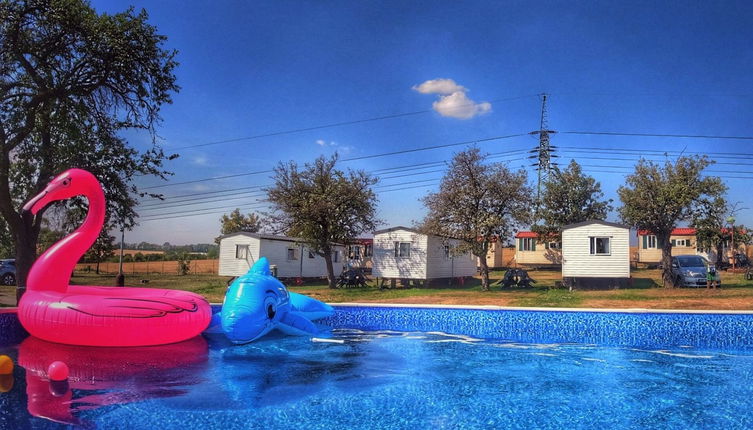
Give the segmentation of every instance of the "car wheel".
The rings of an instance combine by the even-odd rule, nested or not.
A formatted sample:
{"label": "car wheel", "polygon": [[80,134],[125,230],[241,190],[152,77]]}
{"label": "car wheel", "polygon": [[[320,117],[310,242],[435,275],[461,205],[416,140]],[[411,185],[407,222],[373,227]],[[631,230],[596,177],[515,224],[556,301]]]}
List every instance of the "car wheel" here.
{"label": "car wheel", "polygon": [[15,275],[11,273],[7,273],[3,275],[1,280],[3,285],[8,285],[8,286],[16,284],[15,283]]}

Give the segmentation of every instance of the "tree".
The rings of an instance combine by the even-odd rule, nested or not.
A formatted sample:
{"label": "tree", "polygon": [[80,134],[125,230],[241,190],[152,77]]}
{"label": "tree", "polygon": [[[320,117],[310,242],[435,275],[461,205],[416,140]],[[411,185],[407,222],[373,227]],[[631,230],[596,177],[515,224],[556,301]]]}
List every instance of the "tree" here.
{"label": "tree", "polygon": [[626,185],[619,188],[618,193],[623,204],[619,211],[621,218],[625,223],[638,230],[647,230],[654,234],[662,248],[663,284],[668,288],[675,285],[671,275],[671,247],[670,236],[679,221],[687,221],[708,202],[720,197],[726,192],[726,187],[719,177],[702,176],[703,170],[713,162],[706,157],[692,157],[682,156],[673,163],[668,160],[663,165],[642,159],[636,165],[635,172],[626,178]]}
{"label": "tree", "polygon": [[612,210],[611,199],[605,200],[600,185],[593,177],[583,174],[581,166],[572,159],[567,168],[562,172],[556,167],[544,184],[544,189],[538,214],[541,224],[532,225],[532,229],[543,240],[553,239],[560,242],[562,226],[590,220],[605,220],[608,213]]}
{"label": "tree", "polygon": [[177,257],[177,270],[178,274],[183,276],[188,275],[190,271],[191,255],[186,252],[181,252]]}
{"label": "tree", "polygon": [[728,203],[723,197],[719,196],[712,199],[705,200],[700,202],[697,209],[693,214],[691,225],[696,229],[697,248],[706,249],[714,249],[716,256],[716,265],[720,267],[723,262],[723,248],[725,240],[730,240],[731,236],[729,230],[725,227],[727,216],[730,212]]}
{"label": "tree", "polygon": [[[15,244],[19,295],[24,291],[28,271],[34,260],[43,212],[34,217],[20,210],[23,203],[41,191],[55,174],[72,167],[87,169],[99,178],[105,190],[110,218],[127,228],[134,225],[136,196],[142,195],[133,183],[134,176],[153,175],[163,178],[168,174],[162,167],[164,159],[170,159],[156,143],[155,126],[159,123],[160,106],[171,101],[171,93],[178,90],[173,72],[176,52],[161,48],[166,38],[147,22],[147,14],[129,9],[122,13],[98,15],[84,0],[0,0],[0,140],[0,213],[7,223]],[[153,138],[153,147],[141,153],[130,147],[118,132],[128,128],[146,130]]]}
{"label": "tree", "polygon": [[502,163],[485,164],[486,155],[481,154],[477,148],[472,148],[455,155],[440,185],[440,190],[425,197],[423,201],[429,212],[419,228],[426,233],[459,240],[460,244],[453,252],[457,254],[469,252],[478,257],[481,265],[482,289],[486,292],[489,288],[489,277],[486,257],[490,245],[494,240],[508,237],[519,224],[528,220],[532,203],[532,191],[528,185],[525,171],[512,172]]}
{"label": "tree", "polygon": [[15,255],[15,251],[13,242],[11,234],[8,228],[7,224],[1,216],[0,218],[0,258],[10,258]]}
{"label": "tree", "polygon": [[336,288],[336,281],[332,261],[333,247],[334,243],[348,243],[365,231],[372,231],[377,223],[375,216],[377,198],[371,187],[378,181],[361,170],[344,172],[335,168],[338,156],[336,155],[328,159],[318,157],[313,164],[306,163],[300,171],[295,162],[281,163],[275,168],[274,186],[267,190],[268,199],[272,206],[272,212],[269,217],[275,230],[300,239],[316,254],[323,257],[326,263],[329,288]]}
{"label": "tree", "polygon": [[222,235],[238,232],[242,232],[257,233],[261,228],[261,219],[256,214],[252,213],[245,215],[241,214],[240,209],[237,208],[229,214],[225,214],[220,218],[221,228],[221,235],[215,238],[215,243],[219,244]]}
{"label": "tree", "polygon": [[83,257],[86,262],[92,262],[96,263],[96,274],[99,274],[100,263],[115,255],[114,254],[115,246],[115,237],[110,235],[109,234],[107,229],[103,229],[92,246]]}

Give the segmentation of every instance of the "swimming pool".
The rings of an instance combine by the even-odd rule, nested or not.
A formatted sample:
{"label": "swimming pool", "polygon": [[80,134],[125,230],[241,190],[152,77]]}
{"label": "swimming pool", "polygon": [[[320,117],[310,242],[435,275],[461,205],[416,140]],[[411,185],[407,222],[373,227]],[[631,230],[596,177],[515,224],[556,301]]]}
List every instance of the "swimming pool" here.
{"label": "swimming pool", "polygon": [[[313,339],[288,337],[270,338],[243,346],[231,346],[220,337],[199,337],[179,344],[133,349],[86,348],[49,344],[29,337],[12,346],[13,318],[0,314],[5,346],[0,353],[10,353],[20,366],[15,369],[12,389],[0,394],[0,428],[69,428],[53,420],[88,427],[121,429],[142,428],[274,429],[493,428],[753,428],[753,346],[751,340],[753,313],[672,313],[503,310],[487,308],[465,309],[410,308],[379,306],[338,306],[336,314],[325,322],[335,328],[330,338]],[[36,374],[53,357],[65,357],[72,371],[70,389],[51,394],[51,385]]]}

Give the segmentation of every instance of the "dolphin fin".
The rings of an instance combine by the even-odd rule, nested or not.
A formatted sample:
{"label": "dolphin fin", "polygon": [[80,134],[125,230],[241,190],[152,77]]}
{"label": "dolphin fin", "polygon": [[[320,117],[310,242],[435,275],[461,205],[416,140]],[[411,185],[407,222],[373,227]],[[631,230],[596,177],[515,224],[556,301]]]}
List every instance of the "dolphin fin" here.
{"label": "dolphin fin", "polygon": [[265,257],[261,257],[255,262],[253,266],[249,269],[248,274],[256,273],[265,276],[271,276],[271,272],[268,259]]}
{"label": "dolphin fin", "polygon": [[318,300],[312,298],[295,292],[289,292],[291,308],[292,311],[312,321],[330,316],[334,314],[334,308],[331,306]]}
{"label": "dolphin fin", "polygon": [[302,315],[292,312],[288,312],[280,321],[276,328],[288,335],[314,335],[318,333],[316,326],[312,322]]}

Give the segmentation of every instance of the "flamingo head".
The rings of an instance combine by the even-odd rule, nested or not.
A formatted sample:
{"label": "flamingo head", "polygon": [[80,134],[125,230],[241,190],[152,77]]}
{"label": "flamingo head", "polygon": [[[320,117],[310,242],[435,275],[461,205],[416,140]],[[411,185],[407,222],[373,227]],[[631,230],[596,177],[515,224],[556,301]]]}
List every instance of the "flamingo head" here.
{"label": "flamingo head", "polygon": [[24,211],[29,211],[34,215],[49,204],[56,201],[65,200],[75,196],[83,194],[92,180],[97,184],[96,178],[90,173],[81,169],[69,169],[56,177],[46,186],[44,190],[25,204],[23,208]]}

